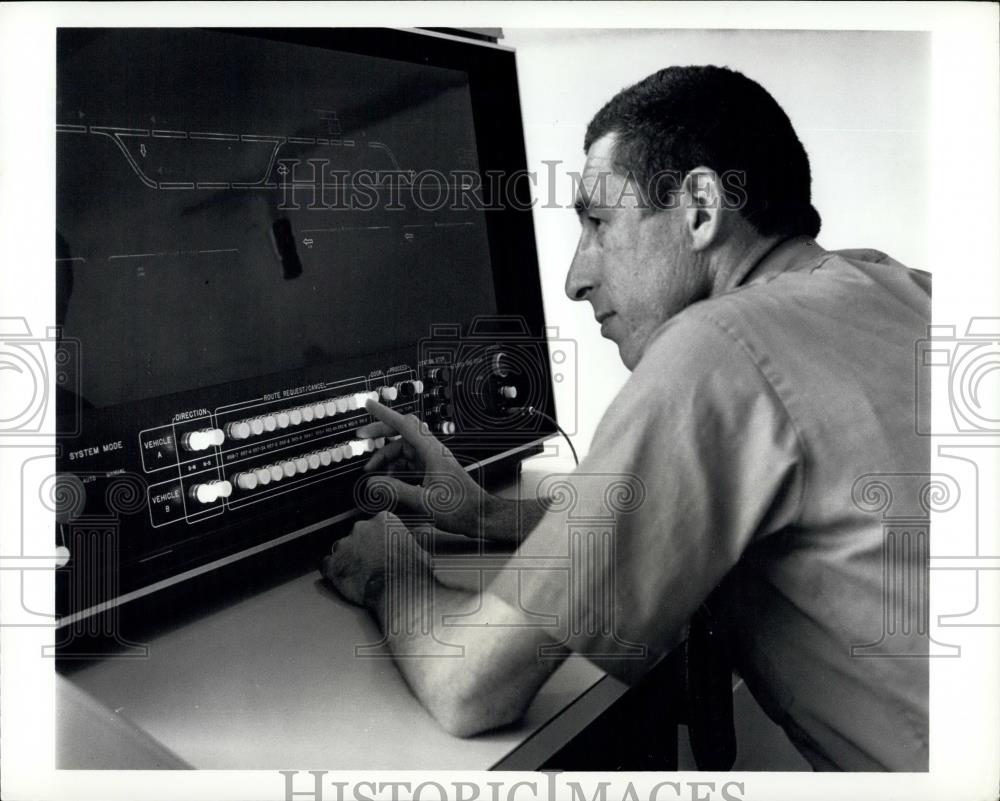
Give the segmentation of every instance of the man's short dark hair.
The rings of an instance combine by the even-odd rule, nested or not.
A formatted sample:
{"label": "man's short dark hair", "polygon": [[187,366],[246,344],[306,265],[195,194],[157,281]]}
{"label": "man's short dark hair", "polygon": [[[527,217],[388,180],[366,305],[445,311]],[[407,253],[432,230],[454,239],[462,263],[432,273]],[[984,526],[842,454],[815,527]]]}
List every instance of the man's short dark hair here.
{"label": "man's short dark hair", "polygon": [[811,178],[808,157],[785,112],[765,89],[739,72],[715,66],[673,66],[657,72],[618,93],[594,116],[585,133],[584,151],[605,134],[616,134],[614,161],[616,170],[635,177],[653,208],[670,208],[670,198],[689,171],[701,165],[713,169],[718,175],[743,176],[743,197],[740,202],[741,213],[761,235],[817,235],[821,220],[811,203]]}

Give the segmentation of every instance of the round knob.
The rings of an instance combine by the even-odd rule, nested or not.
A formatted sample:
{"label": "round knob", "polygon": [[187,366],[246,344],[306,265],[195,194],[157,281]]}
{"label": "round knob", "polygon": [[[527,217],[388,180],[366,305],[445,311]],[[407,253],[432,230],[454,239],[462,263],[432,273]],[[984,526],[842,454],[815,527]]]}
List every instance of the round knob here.
{"label": "round knob", "polygon": [[263,417],[263,422],[265,431],[272,432],[276,430],[277,426],[277,420],[275,416],[271,414],[269,414]]}
{"label": "round knob", "polygon": [[291,478],[296,474],[296,466],[294,462],[290,460],[284,460],[279,464],[284,477]]}
{"label": "round knob", "polygon": [[451,400],[453,395],[453,391],[450,385],[435,386],[431,391],[431,396],[434,398],[444,400]]}
{"label": "round knob", "polygon": [[241,490],[250,491],[255,489],[258,485],[258,480],[256,472],[240,472],[235,478],[235,483]]}
{"label": "round knob", "polygon": [[309,406],[304,406],[298,410],[301,415],[302,421],[307,422],[311,422],[314,418],[314,414],[313,407]]}
{"label": "round knob", "polygon": [[309,469],[314,470],[319,468],[321,464],[320,456],[316,453],[312,453],[307,456],[308,466]]}
{"label": "round knob", "polygon": [[269,469],[264,466],[253,471],[259,485],[264,486],[270,483],[272,479],[272,475]]}
{"label": "round knob", "polygon": [[284,470],[281,464],[273,464],[267,468],[273,481],[277,482],[282,480],[285,476]]}
{"label": "round knob", "polygon": [[314,419],[323,419],[326,415],[326,409],[324,403],[316,403],[312,408]]}
{"label": "round knob", "polygon": [[385,386],[380,389],[379,392],[381,399],[388,402],[394,401],[397,399],[399,392],[398,388],[394,386]]}
{"label": "round knob", "polygon": [[506,385],[501,387],[500,388],[500,394],[503,398],[508,399],[516,399],[518,395],[517,387],[510,385]]}
{"label": "round knob", "polygon": [[249,423],[251,433],[255,436],[261,435],[264,431],[264,422],[262,418],[258,417],[251,419]]}

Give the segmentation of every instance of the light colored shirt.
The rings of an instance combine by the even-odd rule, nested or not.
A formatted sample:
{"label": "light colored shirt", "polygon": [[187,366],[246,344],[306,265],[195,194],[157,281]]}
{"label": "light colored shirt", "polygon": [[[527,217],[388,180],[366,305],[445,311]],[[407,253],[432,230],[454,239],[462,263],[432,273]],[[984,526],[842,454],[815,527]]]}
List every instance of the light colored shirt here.
{"label": "light colored shirt", "polygon": [[[881,517],[851,495],[866,475],[928,474],[931,447],[917,432],[914,363],[915,346],[930,321],[930,278],[872,250],[827,252],[808,238],[788,239],[736,280],[730,290],[689,307],[661,326],[598,428],[589,454],[574,474],[542,485],[556,503],[519,548],[520,563],[552,568],[522,570],[519,603],[534,614],[558,614],[564,643],[613,674],[634,681],[677,644],[692,613],[722,581],[719,600],[738,670],[761,705],[817,769],[874,770],[927,770],[927,629],[894,639],[891,648],[855,649],[885,640],[886,619],[898,620],[885,598],[904,606],[911,622],[926,618],[926,583],[897,592],[887,580],[887,530]],[[909,577],[921,573],[923,551],[908,549]]]}

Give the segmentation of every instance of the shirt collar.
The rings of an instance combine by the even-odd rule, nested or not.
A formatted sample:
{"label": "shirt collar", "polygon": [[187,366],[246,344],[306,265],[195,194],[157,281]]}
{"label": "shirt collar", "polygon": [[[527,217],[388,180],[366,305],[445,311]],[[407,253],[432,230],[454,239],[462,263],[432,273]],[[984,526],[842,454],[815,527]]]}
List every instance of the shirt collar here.
{"label": "shirt collar", "polygon": [[826,252],[819,246],[812,237],[804,236],[794,236],[776,242],[755,259],[750,259],[736,270],[728,283],[727,289],[731,290],[741,286],[766,281],[778,274],[799,268],[806,262],[811,262]]}

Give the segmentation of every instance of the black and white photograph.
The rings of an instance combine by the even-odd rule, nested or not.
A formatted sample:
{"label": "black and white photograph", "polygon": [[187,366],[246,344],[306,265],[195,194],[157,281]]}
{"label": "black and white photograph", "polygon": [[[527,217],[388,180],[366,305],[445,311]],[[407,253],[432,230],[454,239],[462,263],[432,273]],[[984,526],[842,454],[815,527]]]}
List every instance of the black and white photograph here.
{"label": "black and white photograph", "polygon": [[1000,473],[1000,7],[996,3],[25,3],[0,6],[0,213],[4,245],[0,319],[0,718],[4,799],[550,800],[996,799],[1000,793],[1000,522],[994,493]]}

